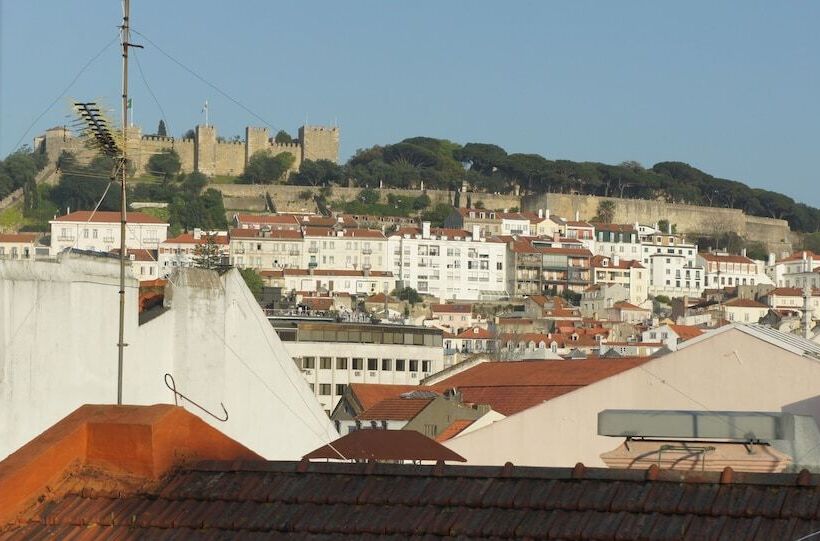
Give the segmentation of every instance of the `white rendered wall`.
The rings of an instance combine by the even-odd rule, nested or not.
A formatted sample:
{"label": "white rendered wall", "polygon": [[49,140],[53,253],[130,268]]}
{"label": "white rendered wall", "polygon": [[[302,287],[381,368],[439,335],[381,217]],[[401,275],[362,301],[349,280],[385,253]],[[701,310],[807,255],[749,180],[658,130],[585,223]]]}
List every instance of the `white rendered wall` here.
{"label": "white rendered wall", "polygon": [[449,441],[445,445],[468,459],[468,464],[501,465],[508,461],[517,465],[570,467],[581,461],[587,466],[606,467],[599,455],[617,447],[623,439],[597,435],[597,413],[605,409],[657,409],[755,411],[781,411],[812,416],[820,422],[820,361],[794,354],[733,328],[719,334],[625,372],[561,396]]}
{"label": "white rendered wall", "polygon": [[[183,406],[229,436],[267,458],[294,460],[338,436],[236,270],[219,277],[212,272],[189,268],[172,276],[166,300],[171,309],[138,327],[136,281],[128,280],[126,300],[126,342],[123,399],[128,404],[174,403],[174,396],[165,386],[164,373],[172,373],[178,390],[218,415],[222,413],[219,403],[223,401],[230,417],[224,424],[181,401]],[[0,401],[0,457],[5,457],[81,405],[89,403],[116,403],[118,261],[69,254],[58,261],[0,262]]]}

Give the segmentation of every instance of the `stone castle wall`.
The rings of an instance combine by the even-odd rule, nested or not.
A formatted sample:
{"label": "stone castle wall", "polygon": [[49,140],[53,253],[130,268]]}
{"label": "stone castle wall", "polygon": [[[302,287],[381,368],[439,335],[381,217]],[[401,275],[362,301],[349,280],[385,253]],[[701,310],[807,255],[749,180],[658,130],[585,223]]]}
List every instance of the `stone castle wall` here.
{"label": "stone castle wall", "polygon": [[[299,129],[299,140],[290,144],[278,144],[271,139],[267,128],[246,127],[245,141],[219,141],[215,126],[198,125],[193,139],[180,139],[150,135],[143,136],[139,127],[129,127],[128,142],[128,155],[135,168],[137,175],[148,173],[147,166],[151,156],[167,149],[173,149],[180,155],[182,173],[198,171],[209,176],[219,175],[236,176],[242,174],[249,158],[256,152],[261,150],[276,155],[287,151],[295,157],[292,169],[297,171],[304,159],[325,159],[335,162],[339,161],[339,127],[304,126]],[[81,163],[87,163],[95,157],[96,151],[87,147],[86,143],[65,127],[57,127],[46,131],[44,135],[34,138],[34,149],[45,153],[53,164],[64,150],[76,155]]]}
{"label": "stone castle wall", "polygon": [[622,199],[614,197],[607,197],[561,194],[543,194],[522,197],[522,209],[535,211],[540,208],[549,208],[553,214],[573,219],[577,212],[581,219],[589,220],[596,215],[599,203],[604,200],[612,201],[615,206],[614,221],[620,223],[634,223],[651,224],[665,219],[677,226],[677,231],[686,234],[704,233],[709,234],[729,232],[733,231],[746,238],[758,240],[764,243],[768,249],[778,253],[791,250],[794,237],[786,221],[782,220],[747,215],[738,209],[734,209],[675,204],[657,200]]}

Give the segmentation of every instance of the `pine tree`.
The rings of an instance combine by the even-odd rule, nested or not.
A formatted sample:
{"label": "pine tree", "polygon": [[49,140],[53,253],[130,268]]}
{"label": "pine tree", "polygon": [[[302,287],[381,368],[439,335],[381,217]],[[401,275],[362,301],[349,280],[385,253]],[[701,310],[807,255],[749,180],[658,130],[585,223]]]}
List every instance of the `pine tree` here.
{"label": "pine tree", "polygon": [[207,234],[205,237],[205,242],[197,245],[194,251],[194,263],[195,267],[213,270],[223,267],[222,258],[219,246],[216,244],[216,235]]}
{"label": "pine tree", "polygon": [[160,119],[159,122],[157,133],[157,135],[163,137],[167,137],[167,131],[165,123],[163,119]]}

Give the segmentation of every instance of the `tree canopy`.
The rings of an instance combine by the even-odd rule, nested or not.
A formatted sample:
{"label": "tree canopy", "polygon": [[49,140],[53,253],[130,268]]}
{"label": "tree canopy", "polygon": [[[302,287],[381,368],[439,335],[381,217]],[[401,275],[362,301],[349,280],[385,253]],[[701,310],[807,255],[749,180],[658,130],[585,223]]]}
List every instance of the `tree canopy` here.
{"label": "tree canopy", "polygon": [[244,172],[240,178],[244,183],[253,184],[270,184],[277,183],[292,166],[295,161],[295,157],[288,152],[273,155],[265,151],[258,151],[252,155],[248,161]]}

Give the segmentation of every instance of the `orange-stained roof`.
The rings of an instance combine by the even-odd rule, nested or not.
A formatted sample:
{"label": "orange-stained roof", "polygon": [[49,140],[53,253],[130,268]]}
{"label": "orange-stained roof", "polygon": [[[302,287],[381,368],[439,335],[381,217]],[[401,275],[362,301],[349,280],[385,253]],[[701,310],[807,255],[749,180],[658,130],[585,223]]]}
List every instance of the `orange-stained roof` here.
{"label": "orange-stained roof", "polygon": [[238,214],[237,219],[240,223],[257,224],[282,224],[298,226],[299,222],[295,215],[266,215],[244,214]]}
{"label": "orange-stained roof", "polygon": [[0,232],[0,242],[19,243],[29,243],[34,242],[37,238],[37,233],[11,233],[1,234]]}
{"label": "orange-stained roof", "polygon": [[377,293],[373,295],[366,298],[365,301],[367,303],[385,303],[383,302],[392,303],[397,303],[401,301],[391,296],[388,296],[383,293]]}
{"label": "orange-stained roof", "polygon": [[725,255],[708,252],[703,252],[698,254],[701,257],[707,261],[715,262],[755,264],[755,262],[751,259],[745,256],[730,254]]}
{"label": "orange-stained roof", "polygon": [[354,431],[305,455],[304,459],[318,459],[370,461],[401,461],[405,460],[420,461],[451,461],[466,462],[466,459],[439,443],[414,430],[374,430],[365,429]]}
{"label": "orange-stained roof", "polygon": [[783,263],[788,262],[805,259],[812,260],[820,260],[820,255],[816,254],[810,250],[800,250],[802,251],[795,252],[785,258],[777,260],[777,263]]}
{"label": "orange-stained roof", "polygon": [[210,236],[215,244],[221,244],[225,245],[229,244],[229,238],[225,235],[209,235],[205,233],[202,234],[199,239],[194,237],[193,233],[183,233],[175,237],[170,238],[162,242],[162,244],[205,244],[209,242],[209,238]]}
{"label": "orange-stained roof", "polygon": [[411,420],[417,416],[435,398],[404,398],[398,397],[383,400],[372,407],[365,410],[355,418],[361,420]]}
{"label": "orange-stained roof", "polygon": [[738,298],[729,301],[724,304],[724,306],[731,307],[756,308],[768,308],[768,306],[754,300],[750,299],[742,299]]}
{"label": "orange-stained roof", "polygon": [[588,222],[582,221],[567,221],[566,224],[568,226],[575,227],[590,228],[594,228],[594,225]]}
{"label": "orange-stained roof", "polygon": [[302,239],[302,234],[299,230],[285,229],[273,229],[270,231],[263,232],[262,230],[253,228],[245,229],[240,228],[238,229],[233,229],[229,232],[231,238],[276,239]]}
{"label": "orange-stained roof", "polygon": [[442,431],[435,439],[438,442],[443,442],[456,436],[472,424],[474,423],[474,420],[465,419],[461,419],[453,422]]}
{"label": "orange-stained roof", "polygon": [[398,397],[403,393],[410,392],[416,390],[430,390],[416,385],[409,385],[358,383],[350,383],[349,389],[355,400],[359,404],[363,410],[369,409],[385,399]]}
{"label": "orange-stained roof", "polygon": [[[154,255],[153,251],[144,249],[138,249],[128,248],[126,251],[126,255],[129,259],[133,258],[134,261],[147,262],[156,262],[157,260],[156,256]],[[120,251],[118,248],[110,251],[110,253],[119,256]]]}
{"label": "orange-stained roof", "polygon": [[375,238],[384,239],[385,235],[380,230],[364,229],[345,229],[338,232],[329,228],[307,226],[305,229],[304,237],[316,237],[369,238]]}
{"label": "orange-stained roof", "polygon": [[472,306],[468,304],[434,304],[430,306],[433,313],[472,313]]}
{"label": "orange-stained roof", "polygon": [[[795,287],[778,287],[766,293],[766,297],[775,296],[803,297],[803,289]],[[812,296],[820,296],[820,289],[814,288],[812,292]]]}
{"label": "orange-stained roof", "polygon": [[[103,223],[120,223],[120,212],[98,211],[94,213],[92,218],[92,211],[76,211],[69,214],[56,217],[53,221],[62,222],[80,222]],[[126,215],[128,223],[146,223],[163,224],[167,225],[167,223],[151,215],[139,212],[130,212]]]}
{"label": "orange-stained roof", "polygon": [[487,329],[479,327],[473,327],[465,330],[458,334],[456,338],[463,339],[493,339],[493,334]]}
{"label": "orange-stained roof", "polygon": [[621,310],[638,311],[651,311],[651,310],[639,307],[632,304],[624,301],[620,301],[613,304],[613,308]]}
{"label": "orange-stained roof", "polygon": [[594,225],[597,231],[620,232],[631,233],[637,231],[633,224],[626,224],[604,223],[595,223]]}
{"label": "orange-stained roof", "polygon": [[682,341],[694,338],[703,334],[703,330],[697,327],[684,325],[670,324],[669,328],[675,332]]}
{"label": "orange-stained roof", "polygon": [[325,311],[331,309],[333,305],[333,300],[328,297],[306,297],[301,300],[303,304],[307,305],[310,309],[315,310]]}
{"label": "orange-stained roof", "polygon": [[437,383],[434,387],[438,389],[457,388],[462,395],[465,402],[477,404],[489,404],[492,409],[508,416],[555,397],[559,396],[648,362],[648,357],[624,358],[615,359],[549,360],[506,362],[486,362],[465,370]]}
{"label": "orange-stained roof", "polygon": [[[616,265],[613,257],[597,255],[592,257],[591,262],[591,266],[597,268],[610,268],[617,269],[640,268],[645,268],[639,261],[630,259],[620,259]],[[604,265],[604,261],[606,261],[607,265]]]}

